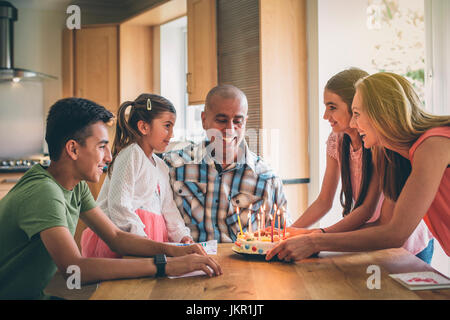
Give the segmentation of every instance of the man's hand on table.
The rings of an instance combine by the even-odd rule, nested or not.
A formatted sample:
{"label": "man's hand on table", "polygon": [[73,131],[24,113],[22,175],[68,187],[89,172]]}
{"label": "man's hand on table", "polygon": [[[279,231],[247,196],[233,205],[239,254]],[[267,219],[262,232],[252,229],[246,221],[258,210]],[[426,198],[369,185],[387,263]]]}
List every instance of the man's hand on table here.
{"label": "man's hand on table", "polygon": [[195,253],[193,254],[186,255],[179,257],[168,257],[166,267],[166,274],[169,276],[178,276],[194,271],[201,270],[205,272],[209,277],[217,276],[222,274],[222,270],[219,264],[215,260],[210,257]]}

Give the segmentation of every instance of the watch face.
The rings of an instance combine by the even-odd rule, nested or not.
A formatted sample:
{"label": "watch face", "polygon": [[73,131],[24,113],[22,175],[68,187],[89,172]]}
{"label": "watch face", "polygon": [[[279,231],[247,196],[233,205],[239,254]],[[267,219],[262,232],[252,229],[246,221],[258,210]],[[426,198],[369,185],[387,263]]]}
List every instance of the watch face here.
{"label": "watch face", "polygon": [[163,254],[157,254],[159,255],[155,255],[154,262],[155,260],[155,264],[166,264],[167,262],[166,256]]}
{"label": "watch face", "polygon": [[167,261],[166,256],[163,254],[157,254],[159,255],[155,255],[154,260],[157,270],[156,277],[161,277],[166,275],[165,272],[165,268]]}

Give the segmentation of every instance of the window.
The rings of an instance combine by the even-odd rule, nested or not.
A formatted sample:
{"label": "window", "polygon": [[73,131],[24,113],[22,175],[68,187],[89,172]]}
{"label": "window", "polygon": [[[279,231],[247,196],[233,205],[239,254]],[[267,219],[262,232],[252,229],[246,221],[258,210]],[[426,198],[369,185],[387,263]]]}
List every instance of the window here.
{"label": "window", "polygon": [[187,17],[183,17],[160,26],[160,32],[161,50],[160,54],[161,66],[161,95],[169,99],[175,105],[177,112],[177,119],[174,131],[174,137],[172,141],[177,142],[191,141],[197,142],[201,141],[204,136],[203,130],[201,124],[201,113],[203,110],[203,105],[193,106],[188,106],[188,99],[186,89],[187,57]]}

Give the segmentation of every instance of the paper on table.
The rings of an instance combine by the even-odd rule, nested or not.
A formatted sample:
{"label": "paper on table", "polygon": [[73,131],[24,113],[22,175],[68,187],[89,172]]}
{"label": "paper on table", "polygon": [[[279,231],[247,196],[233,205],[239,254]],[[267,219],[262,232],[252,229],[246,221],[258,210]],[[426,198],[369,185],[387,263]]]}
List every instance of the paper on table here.
{"label": "paper on table", "polygon": [[448,279],[435,272],[430,271],[426,272],[416,272],[410,273],[392,274],[388,275],[406,287],[411,290],[416,290],[439,289],[450,288],[450,279]]}
{"label": "paper on table", "polygon": [[[211,240],[207,241],[198,243],[204,248],[206,253],[210,255],[216,255],[217,253],[217,240]],[[171,279],[189,277],[206,275],[206,273],[202,270],[197,270],[178,276],[170,276],[167,278]],[[177,245],[181,245],[183,246],[188,244],[172,243],[170,244]],[[212,272],[212,270],[208,265],[208,267]]]}

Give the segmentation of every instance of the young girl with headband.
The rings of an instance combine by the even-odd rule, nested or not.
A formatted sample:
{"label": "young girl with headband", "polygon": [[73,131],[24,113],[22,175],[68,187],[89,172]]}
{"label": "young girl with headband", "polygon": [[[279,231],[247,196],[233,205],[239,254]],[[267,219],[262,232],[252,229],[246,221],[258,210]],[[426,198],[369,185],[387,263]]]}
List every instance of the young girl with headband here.
{"label": "young girl with headband", "polygon": [[[97,202],[101,208],[120,229],[126,231],[161,242],[170,242],[193,243],[189,228],[186,227],[174,201],[170,185],[167,165],[154,152],[165,150],[173,135],[173,129],[176,119],[176,111],[172,103],[163,97],[153,94],[142,94],[133,102],[128,101],[119,106],[115,137],[112,149],[112,161],[108,167],[108,172],[98,197]],[[121,257],[114,252],[88,227],[82,234],[81,244],[83,257]]]}

